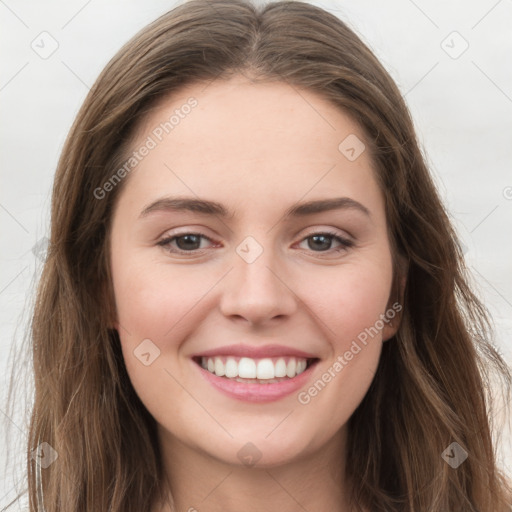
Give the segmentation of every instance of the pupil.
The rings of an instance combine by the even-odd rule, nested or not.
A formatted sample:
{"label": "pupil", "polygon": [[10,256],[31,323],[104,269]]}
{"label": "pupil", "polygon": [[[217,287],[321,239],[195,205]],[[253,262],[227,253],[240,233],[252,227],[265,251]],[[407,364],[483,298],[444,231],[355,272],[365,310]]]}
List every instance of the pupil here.
{"label": "pupil", "polygon": [[[331,241],[329,237],[325,235],[312,235],[314,236],[310,237],[310,242],[308,242],[309,247],[312,249],[329,249],[331,244]],[[318,243],[319,241],[319,245],[314,246],[314,244]],[[312,246],[311,240],[313,241],[313,245]]]}
{"label": "pupil", "polygon": [[[177,245],[180,249],[185,250],[190,249],[188,250],[193,250],[199,248],[194,246],[200,244],[199,236],[195,235],[182,235],[184,236],[177,237],[176,240]],[[185,241],[185,243],[181,242]]]}

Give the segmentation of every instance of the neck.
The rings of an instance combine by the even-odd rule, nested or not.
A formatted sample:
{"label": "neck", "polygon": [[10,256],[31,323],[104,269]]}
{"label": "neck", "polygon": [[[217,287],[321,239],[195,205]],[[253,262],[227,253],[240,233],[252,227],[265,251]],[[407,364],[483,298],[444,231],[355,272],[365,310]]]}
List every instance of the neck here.
{"label": "neck", "polygon": [[160,432],[159,437],[164,466],[167,477],[171,505],[155,507],[154,512],[175,512],[179,511],[196,512],[238,512],[242,510],[249,512],[278,509],[282,512],[295,512],[299,509],[308,510],[330,510],[336,512],[350,512],[348,496],[349,488],[345,478],[345,449],[346,430],[342,429],[330,442],[314,452],[281,464],[270,465],[266,467],[237,465],[227,463],[182,443],[167,432]]}

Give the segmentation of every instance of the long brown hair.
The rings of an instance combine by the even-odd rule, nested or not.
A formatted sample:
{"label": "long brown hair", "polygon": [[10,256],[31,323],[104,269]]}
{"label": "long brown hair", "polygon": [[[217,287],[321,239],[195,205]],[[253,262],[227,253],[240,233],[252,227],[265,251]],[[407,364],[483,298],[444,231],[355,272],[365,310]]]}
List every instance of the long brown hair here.
{"label": "long brown hair", "polygon": [[[109,327],[115,306],[111,287],[108,248],[112,210],[127,178],[99,199],[95,193],[123,164],[130,138],[154,103],[193,82],[227,78],[239,73],[249,74],[254,81],[280,81],[315,92],[354,118],[363,128],[385,199],[387,219],[393,248],[409,263],[400,329],[384,346],[372,386],[349,422],[347,470],[353,484],[353,501],[358,510],[425,512],[465,511],[508,512],[512,493],[509,484],[497,466],[491,430],[492,404],[488,391],[491,372],[501,376],[506,392],[510,393],[511,371],[492,345],[487,311],[470,289],[460,245],[434,186],[417,141],[409,112],[398,88],[374,55],[349,27],[332,14],[304,2],[277,2],[258,7],[244,0],[190,0],[157,19],[126,44],[105,68],[89,93],[68,136],[57,169],[53,192],[50,247],[38,289],[32,328],[35,393],[30,425],[27,463],[30,510],[136,512],[147,511],[158,500],[164,500],[163,472],[156,436],[155,423],[135,393],[124,366],[117,332]],[[56,462],[42,470],[30,455],[44,441],[59,454]],[[455,469],[441,455],[454,442],[470,456]]]}

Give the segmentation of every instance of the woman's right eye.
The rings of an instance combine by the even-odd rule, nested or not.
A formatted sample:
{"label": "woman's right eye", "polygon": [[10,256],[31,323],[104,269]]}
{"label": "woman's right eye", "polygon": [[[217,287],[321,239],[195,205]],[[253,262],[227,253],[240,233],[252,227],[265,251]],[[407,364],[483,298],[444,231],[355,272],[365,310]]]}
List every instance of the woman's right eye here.
{"label": "woman's right eye", "polygon": [[[210,238],[198,233],[186,233],[167,237],[159,242],[158,245],[164,247],[171,252],[182,253],[192,253],[204,249],[201,245],[201,239],[212,241]],[[174,241],[176,245],[173,245]]]}

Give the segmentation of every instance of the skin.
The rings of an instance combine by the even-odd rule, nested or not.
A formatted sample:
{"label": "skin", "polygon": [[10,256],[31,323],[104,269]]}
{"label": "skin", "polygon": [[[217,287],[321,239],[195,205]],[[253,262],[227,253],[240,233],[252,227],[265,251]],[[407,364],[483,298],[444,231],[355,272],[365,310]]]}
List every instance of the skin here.
{"label": "skin", "polygon": [[[113,216],[111,238],[111,263],[117,315],[114,325],[119,331],[126,368],[137,394],[157,422],[164,465],[175,505],[155,505],[153,512],[166,510],[222,512],[274,510],[294,512],[302,506],[307,510],[351,510],[346,499],[350,484],[344,473],[347,421],[365,396],[378,364],[383,341],[395,334],[397,321],[387,325],[307,404],[298,403],[297,392],[273,402],[256,404],[224,396],[201,377],[191,355],[222,345],[244,343],[256,346],[275,343],[314,353],[320,359],[306,387],[319,380],[365,328],[369,328],[391,307],[392,257],[388,238],[383,196],[376,182],[368,150],[351,162],[337,147],[351,133],[364,140],[363,132],[353,120],[317,94],[281,83],[253,83],[243,76],[236,76],[227,81],[190,85],[161,102],[140,125],[131,150],[139,149],[154,129],[193,96],[199,104],[141,161],[123,185]],[[186,211],[162,210],[139,216],[148,205],[165,196],[183,196],[217,201],[234,212],[232,219]],[[346,208],[289,219],[282,217],[286,209],[300,202],[346,196],[367,207],[369,214]],[[183,255],[170,252],[184,246],[175,240],[165,248],[157,242],[179,233],[203,233],[198,250]],[[264,249],[252,264],[241,258],[235,248],[249,235]],[[133,352],[147,338],[161,351],[150,365],[143,365]],[[327,229],[355,243],[346,249],[332,237],[320,249],[308,238]],[[250,441],[262,455],[254,467],[244,465],[236,454]]]}

